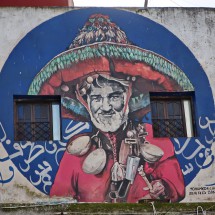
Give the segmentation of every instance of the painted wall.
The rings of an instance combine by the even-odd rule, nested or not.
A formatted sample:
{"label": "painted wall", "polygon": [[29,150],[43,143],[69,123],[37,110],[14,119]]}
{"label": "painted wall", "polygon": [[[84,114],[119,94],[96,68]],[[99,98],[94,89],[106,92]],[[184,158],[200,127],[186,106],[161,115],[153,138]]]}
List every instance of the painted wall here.
{"label": "painted wall", "polygon": [[[159,198],[174,201],[213,201],[215,188],[213,179],[214,151],[213,142],[215,133],[214,128],[214,101],[211,87],[215,81],[213,76],[214,52],[212,41],[214,34],[214,11],[207,9],[151,9],[147,11],[128,11],[115,9],[95,8],[66,11],[67,9],[11,9],[2,9],[0,23],[1,29],[6,25],[8,30],[1,35],[0,43],[4,44],[5,52],[0,53],[3,58],[0,77],[1,119],[0,129],[1,151],[0,164],[1,202],[17,201],[16,195],[12,200],[11,195],[15,190],[19,190],[19,201],[37,202],[56,201],[57,196],[62,201],[74,201],[71,195],[78,201],[96,202],[115,201],[116,190],[121,191],[119,201],[136,202],[143,198]],[[28,95],[61,95],[62,131],[62,140],[41,142],[14,141],[13,122],[13,95]],[[196,126],[198,136],[191,138],[153,138],[152,134],[149,92],[187,92],[195,90]],[[123,143],[133,138],[144,143],[144,139],[138,139],[145,129],[148,133],[145,138],[149,143],[150,150],[160,155],[160,160],[150,161],[141,153],[139,165],[143,164],[143,169],[151,183],[145,180],[141,171],[137,172],[131,186],[127,182],[121,183],[125,170],[129,148]],[[123,198],[124,187],[128,187],[127,196]],[[16,16],[11,25],[11,11]],[[105,104],[111,106],[112,110],[105,110]],[[33,12],[36,16],[34,20],[29,17]],[[138,153],[133,150],[133,155],[139,157]],[[23,27],[16,28],[20,22]],[[110,187],[111,180],[115,182]]]}
{"label": "painted wall", "polygon": [[0,2],[0,6],[3,7],[41,7],[61,6],[69,6],[68,1],[69,0],[47,0],[43,1],[39,0],[35,1],[30,0],[30,1],[21,0],[13,1],[15,0],[11,0],[5,1],[7,0],[3,0]]}

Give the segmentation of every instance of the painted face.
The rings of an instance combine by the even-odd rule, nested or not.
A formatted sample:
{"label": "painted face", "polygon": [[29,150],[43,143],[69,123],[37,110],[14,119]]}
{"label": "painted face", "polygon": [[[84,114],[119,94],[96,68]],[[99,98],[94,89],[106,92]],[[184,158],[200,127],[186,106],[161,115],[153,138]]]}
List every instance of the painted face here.
{"label": "painted face", "polygon": [[124,89],[120,84],[116,82],[111,82],[113,83],[104,83],[103,82],[102,87],[98,87],[92,86],[91,88],[91,92],[88,96],[87,101],[90,108],[90,113],[91,119],[93,123],[96,127],[102,131],[107,132],[114,132],[127,120],[128,114],[128,107],[125,107],[126,93]]}

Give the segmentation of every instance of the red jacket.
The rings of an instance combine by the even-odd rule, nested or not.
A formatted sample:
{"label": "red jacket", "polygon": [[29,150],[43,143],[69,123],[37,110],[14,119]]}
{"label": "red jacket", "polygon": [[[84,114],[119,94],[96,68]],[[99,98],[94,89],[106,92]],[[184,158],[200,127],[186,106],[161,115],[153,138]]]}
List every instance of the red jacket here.
{"label": "red jacket", "polygon": [[[96,175],[86,174],[82,169],[82,165],[87,155],[79,157],[68,154],[66,151],[60,163],[59,169],[56,176],[52,187],[50,192],[50,196],[64,196],[66,197],[70,196],[76,199],[80,202],[105,202],[107,198],[109,188],[111,180],[111,168],[113,165],[113,157],[110,153],[107,158],[107,162],[104,170],[100,174]],[[145,162],[144,166],[144,170],[146,174],[155,180],[162,180],[165,187],[165,193],[168,199],[169,199],[173,202],[180,201],[184,197],[185,193],[185,189],[183,177],[179,164],[177,160],[174,155],[174,149],[171,141],[167,138],[153,138],[151,125],[146,125],[146,129],[149,133],[146,139],[152,144],[160,147],[164,151],[164,155],[161,160],[153,164]],[[141,176],[137,172],[134,182],[130,187],[128,193],[126,201],[134,203],[138,201],[143,198],[150,198],[149,194],[149,190],[143,189],[147,186],[145,182]]]}

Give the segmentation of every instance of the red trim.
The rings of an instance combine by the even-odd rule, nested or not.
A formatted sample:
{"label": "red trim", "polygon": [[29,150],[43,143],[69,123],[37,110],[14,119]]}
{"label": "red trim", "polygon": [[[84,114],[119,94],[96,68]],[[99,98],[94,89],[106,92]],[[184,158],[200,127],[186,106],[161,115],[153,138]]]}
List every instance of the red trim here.
{"label": "red trim", "polygon": [[90,74],[91,73],[97,73],[106,72],[110,73],[109,62],[107,58],[105,57],[100,57],[98,58],[94,58],[85,60],[73,65],[69,68],[66,69],[66,68],[62,70],[62,80],[65,82],[74,81],[72,80],[78,79],[82,77],[84,77]]}
{"label": "red trim", "polygon": [[0,0],[0,7],[32,7],[51,6],[68,6],[68,0]]}

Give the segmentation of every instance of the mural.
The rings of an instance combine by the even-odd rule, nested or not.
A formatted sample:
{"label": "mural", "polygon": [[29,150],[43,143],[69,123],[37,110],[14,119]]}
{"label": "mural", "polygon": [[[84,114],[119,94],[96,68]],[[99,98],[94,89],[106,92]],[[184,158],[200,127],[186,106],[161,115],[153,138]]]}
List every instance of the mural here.
{"label": "mural", "polygon": [[[13,102],[13,95],[61,95],[62,141],[13,141],[13,114],[7,117],[9,124],[3,117],[0,123],[0,142],[8,154],[0,157],[0,163],[4,163],[8,160],[12,160],[16,167],[30,183],[42,192],[52,197],[56,196],[69,197],[73,198],[80,202],[137,202],[143,199],[156,199],[173,202],[180,201],[187,195],[185,188],[195,177],[199,170],[208,168],[214,163],[214,156],[211,149],[215,133],[213,116],[214,110],[213,101],[210,89],[205,88],[203,94],[201,84],[209,83],[204,72],[187,48],[173,35],[164,28],[145,18],[128,12],[110,9],[85,9],[70,12],[53,19],[35,29],[26,36],[12,53],[4,67],[0,79],[2,85],[4,89],[0,94],[0,98],[5,98],[9,93],[11,98],[5,102],[10,106]],[[198,137],[188,138],[154,138],[152,128],[149,92],[195,92],[195,102]],[[0,184],[10,183],[14,177],[14,167],[6,166],[7,171],[0,172]],[[7,85],[15,80],[7,77],[13,71],[17,82],[14,86]],[[206,95],[210,98],[206,108],[201,99]],[[37,53],[26,46],[30,41],[33,47],[41,52]],[[213,190],[214,182],[203,185]],[[9,106],[4,105],[1,113],[2,117]],[[174,46],[174,50],[170,50],[168,44],[170,40]],[[31,40],[36,35],[43,35],[36,41]],[[29,59],[25,60],[19,58],[21,52],[23,57],[28,55]],[[18,63],[18,72],[12,62]],[[163,46],[159,35],[164,36]],[[125,20],[131,20],[129,25],[125,25]],[[75,17],[80,17],[74,22],[70,23]],[[58,24],[65,21],[64,26]],[[48,47],[48,53],[43,52]],[[175,50],[179,55],[175,55]],[[203,83],[199,83],[200,78]]]}

